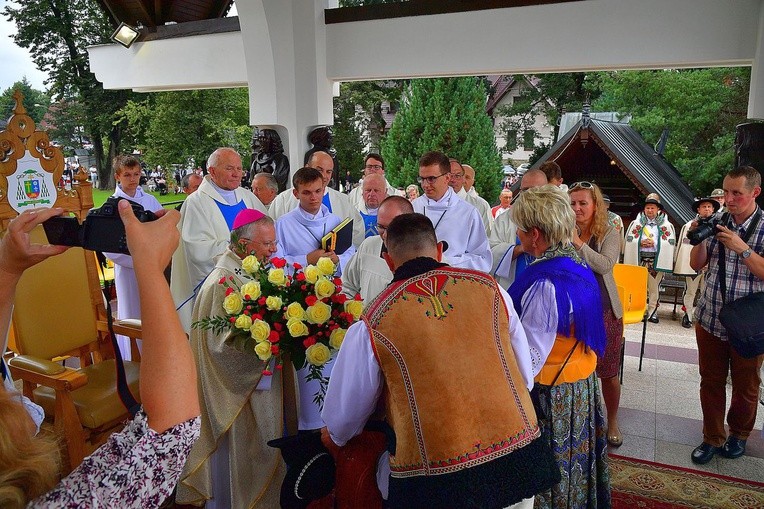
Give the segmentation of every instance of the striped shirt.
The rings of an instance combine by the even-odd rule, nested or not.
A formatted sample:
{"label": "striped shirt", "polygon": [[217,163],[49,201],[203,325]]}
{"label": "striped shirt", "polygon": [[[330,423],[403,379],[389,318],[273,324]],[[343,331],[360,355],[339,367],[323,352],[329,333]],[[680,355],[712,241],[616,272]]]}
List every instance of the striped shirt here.
{"label": "striped shirt", "polygon": [[[719,267],[719,241],[713,237],[707,240],[708,270],[706,284],[696,309],[694,319],[707,331],[723,340],[727,339],[725,330],[717,318],[723,304],[722,300]],[[764,291],[764,281],[753,275],[744,263],[742,258],[733,251],[725,248],[725,265],[727,293],[725,302],[731,302],[755,292]],[[747,243],[750,248],[759,255],[764,255],[764,217],[762,217]],[[743,237],[759,209],[757,206],[756,211],[740,225],[735,225],[731,217],[729,228]]]}

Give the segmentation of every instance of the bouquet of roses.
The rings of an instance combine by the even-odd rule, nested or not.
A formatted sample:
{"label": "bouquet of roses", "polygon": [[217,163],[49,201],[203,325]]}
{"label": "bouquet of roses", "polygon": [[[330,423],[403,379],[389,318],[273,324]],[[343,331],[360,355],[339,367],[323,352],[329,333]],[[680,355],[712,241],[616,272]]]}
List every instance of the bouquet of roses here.
{"label": "bouquet of roses", "polygon": [[[359,319],[364,306],[359,295],[349,300],[341,291],[341,279],[335,276],[336,267],[329,258],[321,257],[315,265],[304,267],[296,263],[290,266],[282,258],[274,258],[263,265],[251,254],[242,260],[242,279],[246,281],[239,287],[233,277],[223,278],[217,283],[226,287],[225,297],[221,304],[225,315],[204,318],[194,323],[194,327],[213,330],[216,335],[229,330],[226,341],[241,351],[254,353],[262,362],[275,358],[275,368],[281,370],[286,354],[298,370],[306,366],[310,369],[306,380],[319,380],[321,389],[314,397],[314,403],[322,404],[329,378],[323,376],[323,366],[339,351],[348,327]],[[273,375],[268,368],[269,362],[262,374]]]}

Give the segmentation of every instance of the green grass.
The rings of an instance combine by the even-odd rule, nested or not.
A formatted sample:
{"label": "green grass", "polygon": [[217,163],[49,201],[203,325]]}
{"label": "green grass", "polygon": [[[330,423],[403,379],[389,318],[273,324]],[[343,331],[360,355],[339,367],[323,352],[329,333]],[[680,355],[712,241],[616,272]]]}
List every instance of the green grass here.
{"label": "green grass", "polygon": [[[171,192],[161,197],[158,192],[151,192],[152,195],[157,198],[159,202],[165,206],[170,206],[168,204],[172,202],[179,202],[185,199],[186,195],[184,194],[180,194],[176,195]],[[115,192],[112,190],[105,190],[93,189],[93,195],[94,207],[99,207]],[[148,192],[145,188],[143,192]]]}

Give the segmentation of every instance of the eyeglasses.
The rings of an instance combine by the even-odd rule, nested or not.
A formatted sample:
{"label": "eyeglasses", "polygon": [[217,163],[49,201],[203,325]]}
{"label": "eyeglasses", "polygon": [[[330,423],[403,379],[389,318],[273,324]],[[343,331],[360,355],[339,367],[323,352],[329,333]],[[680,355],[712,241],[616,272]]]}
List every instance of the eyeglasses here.
{"label": "eyeglasses", "polygon": [[278,240],[264,242],[243,237],[239,239],[248,243],[258,243],[263,246],[269,248],[271,247],[276,248],[278,247]]}
{"label": "eyeglasses", "polygon": [[569,192],[577,188],[586,189],[593,189],[596,185],[592,183],[587,181],[579,181],[581,182],[576,182],[572,184],[569,188]]}
{"label": "eyeglasses", "polygon": [[463,172],[461,173],[450,173],[450,176],[453,178],[463,178],[465,174]]}
{"label": "eyeglasses", "polygon": [[380,233],[387,230],[388,228],[388,226],[382,225],[378,223],[377,224],[377,229],[379,233]]}
{"label": "eyeglasses", "polygon": [[366,170],[375,170],[380,171],[378,170],[383,170],[383,166],[382,165],[370,164],[372,165],[367,165],[363,168]]}
{"label": "eyeglasses", "polygon": [[426,183],[430,185],[433,185],[439,178],[448,175],[452,175],[449,173],[444,173],[446,174],[442,174],[435,176],[430,176],[426,177],[418,176],[416,181],[420,184]]}

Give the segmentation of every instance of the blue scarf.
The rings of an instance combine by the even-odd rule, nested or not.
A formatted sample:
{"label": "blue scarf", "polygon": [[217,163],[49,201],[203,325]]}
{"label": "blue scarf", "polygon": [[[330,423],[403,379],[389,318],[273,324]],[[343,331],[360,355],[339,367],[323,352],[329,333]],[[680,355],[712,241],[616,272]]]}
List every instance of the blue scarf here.
{"label": "blue scarf", "polygon": [[[536,283],[545,280],[551,281],[555,289],[558,322],[557,333],[570,338],[571,326],[575,323],[575,334],[577,339],[596,352],[598,356],[604,355],[606,340],[601,299],[599,286],[591,270],[583,263],[566,256],[558,256],[538,260],[527,267],[511,286],[508,292],[512,299],[518,315],[522,316],[522,298],[528,290],[532,292],[529,296],[533,300],[537,288]],[[571,305],[573,310],[571,320]]]}

